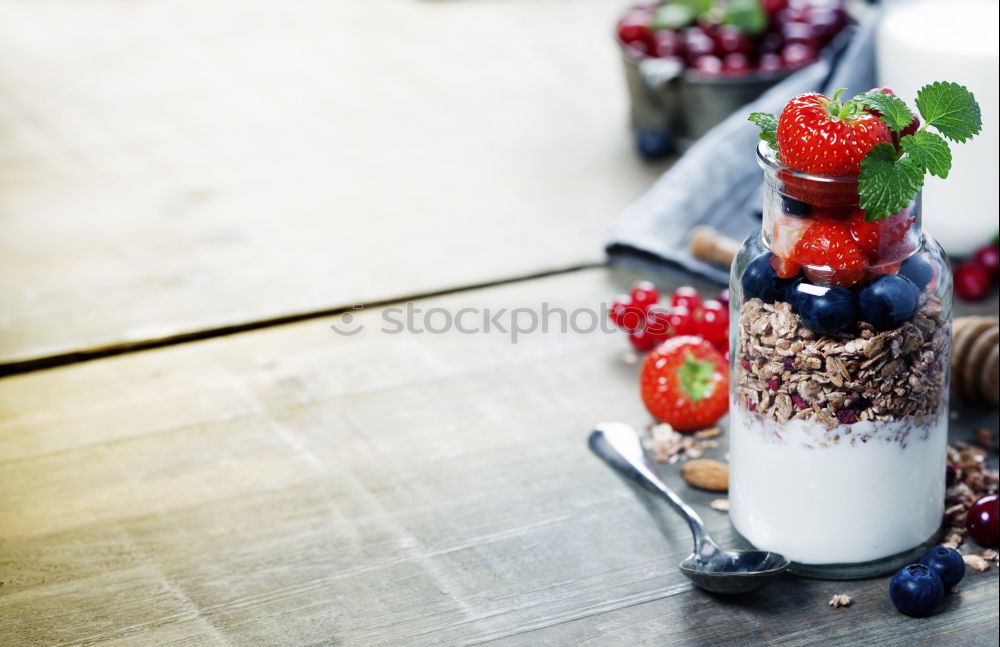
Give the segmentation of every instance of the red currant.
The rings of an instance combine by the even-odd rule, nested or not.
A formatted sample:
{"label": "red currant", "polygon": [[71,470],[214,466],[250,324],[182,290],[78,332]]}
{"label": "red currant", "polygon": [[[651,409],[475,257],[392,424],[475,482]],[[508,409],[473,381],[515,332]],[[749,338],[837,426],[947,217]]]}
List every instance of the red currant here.
{"label": "red currant", "polygon": [[976,263],[988,271],[991,275],[996,276],[1000,269],[1000,247],[991,244],[978,249],[973,257]]}
{"label": "red currant", "polygon": [[682,305],[673,306],[669,311],[668,320],[670,324],[673,335],[692,335],[697,334],[697,332],[694,318],[690,310]]}
{"label": "red currant", "polygon": [[659,292],[655,285],[649,281],[639,281],[633,287],[630,294],[632,304],[646,311],[652,305],[658,302],[659,298]]}
{"label": "red currant", "polygon": [[623,295],[614,301],[609,311],[609,318],[615,325],[628,331],[632,331],[636,330],[642,326],[645,315],[645,309],[634,305],[630,296]]}
{"label": "red currant", "polygon": [[700,324],[700,330],[703,337],[708,341],[714,344],[717,344],[728,338],[729,321],[728,315],[728,311],[723,304],[715,300],[707,300],[702,306],[702,316]]}
{"label": "red currant", "polygon": [[645,328],[649,333],[660,336],[664,340],[672,336],[673,332],[670,321],[670,312],[665,308],[657,304],[650,307],[646,314]]}
{"label": "red currant", "polygon": [[701,298],[698,292],[694,287],[688,286],[681,286],[676,289],[671,298],[671,307],[681,306],[693,312],[696,309],[701,306],[702,302]]}
{"label": "red currant", "polygon": [[1000,541],[1000,497],[995,493],[981,498],[969,509],[966,519],[966,528],[970,536],[979,544],[985,546],[996,546]]}
{"label": "red currant", "polygon": [[642,352],[650,350],[659,344],[661,340],[656,336],[649,333],[642,327],[637,329],[630,331],[628,337],[631,344],[636,350]]}
{"label": "red currant", "polygon": [[964,299],[971,301],[979,301],[986,297],[990,289],[991,277],[989,271],[974,261],[967,261],[959,265],[954,275],[954,284],[956,292]]}

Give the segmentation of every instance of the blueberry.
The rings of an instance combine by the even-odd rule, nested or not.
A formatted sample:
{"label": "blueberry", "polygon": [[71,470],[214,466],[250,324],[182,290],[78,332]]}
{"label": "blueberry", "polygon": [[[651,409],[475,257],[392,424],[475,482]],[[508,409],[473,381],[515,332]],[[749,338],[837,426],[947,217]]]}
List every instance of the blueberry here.
{"label": "blueberry", "polygon": [[957,584],[965,575],[965,564],[960,553],[951,548],[939,545],[928,550],[918,562],[925,565],[938,574],[945,588],[949,589]]}
{"label": "blueberry", "polygon": [[890,599],[899,611],[905,614],[913,616],[927,616],[931,614],[944,597],[944,586],[940,578],[935,571],[922,564],[912,564],[905,567],[893,576],[890,582],[889,589]]}
{"label": "blueberry", "polygon": [[807,216],[812,210],[812,205],[790,197],[787,195],[781,194],[782,207],[782,211],[787,214],[797,216]]}
{"label": "blueberry", "polygon": [[661,159],[669,155],[673,150],[672,142],[668,134],[663,130],[652,128],[639,128],[635,134],[637,150],[642,157],[647,160],[656,160]]}
{"label": "blueberry", "polygon": [[758,298],[769,303],[783,300],[786,288],[792,281],[779,278],[770,263],[771,252],[766,252],[749,263],[740,279],[744,294],[744,299]]}
{"label": "blueberry", "polygon": [[932,279],[934,275],[933,269],[929,263],[920,256],[915,254],[905,259],[901,264],[898,275],[906,278],[913,282],[921,292],[925,289]]}
{"label": "blueberry", "polygon": [[792,306],[794,312],[798,314],[804,325],[815,332],[822,334],[828,334],[853,328],[858,322],[858,310],[857,299],[852,291],[842,287],[827,287],[814,285],[803,281],[795,284],[787,290],[786,299]]}
{"label": "blueberry", "polygon": [[881,330],[896,328],[914,315],[918,308],[920,291],[912,281],[902,276],[886,274],[877,277],[860,291],[859,296],[861,319]]}

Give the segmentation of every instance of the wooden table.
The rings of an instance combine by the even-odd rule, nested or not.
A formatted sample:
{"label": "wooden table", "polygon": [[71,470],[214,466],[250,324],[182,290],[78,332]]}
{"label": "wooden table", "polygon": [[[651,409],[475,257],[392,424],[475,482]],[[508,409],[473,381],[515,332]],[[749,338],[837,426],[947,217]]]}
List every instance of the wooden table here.
{"label": "wooden table", "polygon": [[[756,597],[719,599],[693,588],[675,567],[690,547],[687,528],[660,505],[637,496],[585,450],[585,436],[598,419],[647,423],[623,335],[596,331],[462,334],[388,333],[381,330],[411,298],[420,309],[599,308],[640,274],[600,264],[601,228],[659,169],[638,166],[628,152],[613,50],[579,46],[581,35],[604,44],[615,5],[596,1],[297,3],[286,11],[266,2],[0,2],[0,171],[2,359],[11,375],[0,380],[0,646],[66,646],[697,645],[984,645],[997,643],[997,570],[970,574],[940,614],[912,620],[891,609],[884,578],[844,583],[788,578]],[[703,515],[724,543],[732,540],[727,516],[706,507],[712,496],[684,486],[674,465],[659,470]],[[961,439],[981,424],[996,430],[996,409],[960,410],[950,433]],[[375,24],[398,38],[358,62]],[[468,51],[474,40],[484,52],[477,66],[455,66],[448,54]],[[841,591],[855,599],[847,610],[826,606]],[[400,100],[421,108],[404,115],[388,106]],[[681,279],[658,276],[665,290]]]}

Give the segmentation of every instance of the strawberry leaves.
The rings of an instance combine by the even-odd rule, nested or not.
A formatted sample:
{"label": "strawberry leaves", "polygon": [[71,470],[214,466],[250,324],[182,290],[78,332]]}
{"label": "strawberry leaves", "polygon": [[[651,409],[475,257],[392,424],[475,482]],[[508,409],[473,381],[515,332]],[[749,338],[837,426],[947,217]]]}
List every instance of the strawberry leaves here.
{"label": "strawberry leaves", "polygon": [[[881,144],[872,149],[861,162],[859,181],[860,207],[865,210],[867,221],[885,219],[906,207],[921,189],[927,172],[945,179],[950,171],[952,158],[949,145],[945,138],[962,143],[981,131],[982,124],[980,108],[972,93],[961,85],[945,82],[937,82],[925,86],[918,92],[916,103],[924,124],[917,132],[900,138],[898,150],[890,144]],[[901,99],[878,91],[872,91],[859,96],[857,100],[879,112],[882,120],[893,130],[898,132],[912,121],[912,114]],[[934,127],[941,135],[928,131],[928,127]]]}

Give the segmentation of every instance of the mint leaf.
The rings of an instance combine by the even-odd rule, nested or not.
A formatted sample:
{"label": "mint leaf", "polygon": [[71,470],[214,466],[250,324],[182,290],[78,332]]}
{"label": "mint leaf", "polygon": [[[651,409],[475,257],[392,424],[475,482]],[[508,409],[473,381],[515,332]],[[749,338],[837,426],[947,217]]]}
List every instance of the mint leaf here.
{"label": "mint leaf", "polygon": [[778,118],[772,114],[761,112],[754,112],[749,115],[748,120],[756,124],[761,128],[760,139],[767,142],[777,156],[777,150],[776,131],[778,122]]}
{"label": "mint leaf", "polygon": [[661,4],[655,11],[651,25],[654,30],[667,29],[679,29],[692,25],[697,17],[712,9],[712,0],[672,0],[674,1]]}
{"label": "mint leaf", "polygon": [[764,32],[767,26],[767,18],[758,0],[731,0],[726,6],[723,22],[736,27],[752,35],[758,35]]}
{"label": "mint leaf", "polygon": [[954,141],[963,142],[982,131],[982,121],[980,108],[973,94],[963,86],[956,83],[944,82],[936,82],[925,86],[917,93],[916,104],[926,124],[934,127],[944,136]]}
{"label": "mint leaf", "polygon": [[920,131],[914,134],[901,138],[900,143],[903,150],[914,163],[923,167],[932,174],[941,178],[946,178],[951,167],[952,159],[949,146],[946,140],[940,136],[929,131]]}
{"label": "mint leaf", "polygon": [[897,213],[910,203],[922,187],[924,176],[924,168],[909,157],[897,160],[897,153],[892,144],[884,143],[876,146],[862,159],[858,183],[860,199],[860,207],[866,211],[866,220],[872,221],[886,218]]}
{"label": "mint leaf", "polygon": [[897,97],[885,93],[879,90],[871,90],[855,97],[855,100],[867,107],[878,111],[881,115],[881,119],[894,131],[900,131],[910,124],[913,118],[913,114],[904,101]]}

